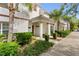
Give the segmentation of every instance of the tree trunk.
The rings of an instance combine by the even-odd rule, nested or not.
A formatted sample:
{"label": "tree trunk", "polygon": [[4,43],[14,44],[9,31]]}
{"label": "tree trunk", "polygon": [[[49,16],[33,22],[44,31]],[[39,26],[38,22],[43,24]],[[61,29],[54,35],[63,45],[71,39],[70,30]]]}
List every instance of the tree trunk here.
{"label": "tree trunk", "polygon": [[59,32],[60,29],[59,27],[60,23],[58,19],[57,25],[57,29]]}
{"label": "tree trunk", "polygon": [[55,25],[56,27],[56,23],[54,23],[53,28],[53,39],[57,39],[57,35],[55,31],[56,30]]}
{"label": "tree trunk", "polygon": [[8,42],[11,42],[13,38],[13,28],[14,16],[14,12],[13,3],[9,3],[8,8],[9,6],[9,27],[8,38]]}

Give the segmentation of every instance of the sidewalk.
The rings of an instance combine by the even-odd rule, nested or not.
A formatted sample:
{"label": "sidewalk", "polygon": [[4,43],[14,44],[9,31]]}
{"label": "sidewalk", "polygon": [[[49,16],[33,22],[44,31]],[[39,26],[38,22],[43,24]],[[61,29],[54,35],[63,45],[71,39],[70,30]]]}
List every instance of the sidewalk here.
{"label": "sidewalk", "polygon": [[71,34],[62,40],[58,43],[56,44],[52,47],[46,52],[40,55],[41,56],[79,56],[79,32],[72,32]]}

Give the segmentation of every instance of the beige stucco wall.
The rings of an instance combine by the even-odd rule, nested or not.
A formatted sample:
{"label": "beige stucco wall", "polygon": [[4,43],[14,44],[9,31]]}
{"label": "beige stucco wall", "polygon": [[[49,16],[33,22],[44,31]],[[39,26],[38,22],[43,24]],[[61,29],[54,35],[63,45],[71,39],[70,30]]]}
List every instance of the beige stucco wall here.
{"label": "beige stucco wall", "polygon": [[[28,21],[26,20],[18,19],[14,19],[14,23],[13,32],[28,32]],[[0,22],[9,22],[9,18],[7,17],[0,16]]]}
{"label": "beige stucco wall", "polygon": [[[22,12],[15,11],[15,14],[14,14],[16,17],[25,18],[27,19],[29,16],[29,14],[28,16],[26,11],[20,11]],[[9,15],[9,10],[6,8],[0,7],[0,14],[7,15]]]}
{"label": "beige stucco wall", "polygon": [[28,31],[31,32],[32,32],[32,24],[29,20],[28,25]]}
{"label": "beige stucco wall", "polygon": [[[63,20],[64,21],[60,21],[64,24],[60,24],[63,26],[64,30],[69,30],[70,28],[70,24],[68,22]],[[61,26],[60,27],[61,29]]]}
{"label": "beige stucco wall", "polygon": [[[16,19],[14,19],[14,28],[13,26],[14,30],[13,32],[29,32],[27,31],[32,32],[32,28],[31,26],[33,25],[29,24],[28,20]],[[20,6],[19,11],[21,12],[15,12],[15,16],[18,17],[23,18],[27,18],[25,19],[29,18],[30,15],[30,18],[33,18],[39,16],[40,12],[40,8],[41,7],[37,6],[37,10],[35,11],[30,12],[27,10],[29,9],[25,8],[24,7],[21,3],[19,6]],[[0,7],[0,14],[9,15],[9,13],[8,9]],[[39,27],[36,27],[40,24],[37,23],[35,26],[35,32],[34,30],[35,34],[37,34],[38,37],[40,33],[39,34],[40,30]],[[10,22],[9,21],[9,17],[6,17],[0,16],[0,21]],[[47,26],[47,24],[43,24],[43,32],[46,33],[48,31]],[[27,27],[31,27],[30,29]],[[28,11],[28,13],[26,12]],[[29,13],[29,15],[27,14]],[[25,10],[26,10],[26,11],[25,12]],[[46,15],[45,14],[45,16],[46,16]]]}
{"label": "beige stucco wall", "polygon": [[39,14],[40,10],[39,12],[40,8],[39,7],[35,8],[38,10],[34,11],[34,10],[30,12],[29,11],[30,19],[35,17],[39,16]]}
{"label": "beige stucco wall", "polygon": [[9,18],[8,17],[0,16],[0,22],[9,22]]}
{"label": "beige stucco wall", "polygon": [[[16,17],[25,18],[27,19],[27,20],[20,19],[16,19],[15,17],[14,21],[14,25],[13,30],[14,34],[16,32],[28,32],[28,21],[27,17],[28,18],[27,14],[23,12],[15,12],[14,16],[15,14]],[[8,9],[0,7],[0,14],[7,15],[9,15],[9,13]],[[0,22],[9,22],[9,17],[4,16],[0,16]]]}
{"label": "beige stucco wall", "polygon": [[14,30],[13,32],[15,33],[16,32],[28,32],[28,21],[19,19],[15,19],[14,22],[14,28],[13,26]]}

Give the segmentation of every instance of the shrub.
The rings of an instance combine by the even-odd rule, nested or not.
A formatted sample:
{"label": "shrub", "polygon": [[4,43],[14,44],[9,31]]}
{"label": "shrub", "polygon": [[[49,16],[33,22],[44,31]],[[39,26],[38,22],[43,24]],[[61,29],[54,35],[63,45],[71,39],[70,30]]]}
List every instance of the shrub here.
{"label": "shrub", "polygon": [[76,28],[76,24],[72,22],[70,24],[70,30],[73,31],[76,29],[75,26]]}
{"label": "shrub", "polygon": [[0,42],[0,56],[16,56],[18,53],[18,49],[19,45],[17,43],[13,42],[4,43]]}
{"label": "shrub", "polygon": [[49,41],[49,35],[45,34],[44,35],[45,41]]}
{"label": "shrub", "polygon": [[47,50],[47,49],[53,45],[54,44],[46,41],[37,40],[39,41],[37,41],[33,44],[29,45],[25,50],[25,52],[24,50],[25,55],[34,56],[36,56],[42,53]]}
{"label": "shrub", "polygon": [[57,33],[53,33],[53,39],[57,39]]}
{"label": "shrub", "polygon": [[2,42],[4,40],[5,36],[4,34],[0,34],[0,42]]}
{"label": "shrub", "polygon": [[57,34],[61,36],[59,37],[66,37],[70,32],[70,30],[67,30],[63,31],[56,31]]}
{"label": "shrub", "polygon": [[0,38],[4,37],[4,35],[2,34],[0,34]]}
{"label": "shrub", "polygon": [[64,30],[66,31],[62,31],[62,37],[66,37],[68,34],[69,36],[70,30]]}
{"label": "shrub", "polygon": [[17,42],[22,45],[26,44],[27,43],[28,44],[32,36],[32,33],[30,32],[26,32],[24,33],[14,33],[16,34]]}

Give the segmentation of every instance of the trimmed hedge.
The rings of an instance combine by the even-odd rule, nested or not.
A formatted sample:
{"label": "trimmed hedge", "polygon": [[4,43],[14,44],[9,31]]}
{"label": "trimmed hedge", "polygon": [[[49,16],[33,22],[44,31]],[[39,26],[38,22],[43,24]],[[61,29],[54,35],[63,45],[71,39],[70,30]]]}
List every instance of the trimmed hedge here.
{"label": "trimmed hedge", "polygon": [[56,31],[57,34],[61,37],[65,37],[72,31],[68,30],[64,30],[66,31]]}
{"label": "trimmed hedge", "polygon": [[53,46],[54,43],[51,43],[47,41],[43,41],[39,40],[37,41],[33,44],[28,46],[25,50],[24,52],[25,54],[23,55],[33,56],[35,56],[39,55],[45,51],[52,46]]}
{"label": "trimmed hedge", "polygon": [[30,32],[27,32],[23,33],[14,33],[16,34],[17,42],[22,45],[26,44],[27,43],[28,44],[29,43],[32,36],[32,33]]}
{"label": "trimmed hedge", "polygon": [[4,43],[0,42],[0,56],[16,56],[18,53],[18,49],[19,45],[17,43],[13,42]]}

